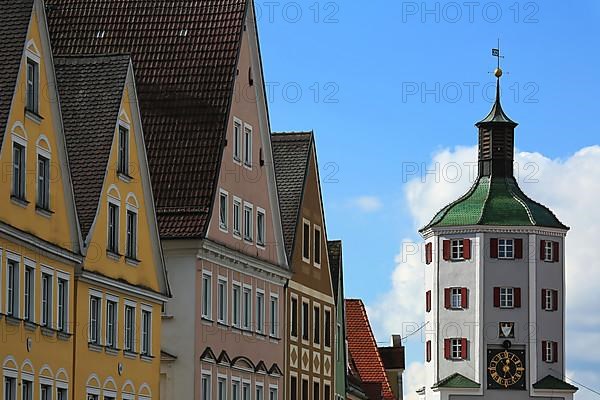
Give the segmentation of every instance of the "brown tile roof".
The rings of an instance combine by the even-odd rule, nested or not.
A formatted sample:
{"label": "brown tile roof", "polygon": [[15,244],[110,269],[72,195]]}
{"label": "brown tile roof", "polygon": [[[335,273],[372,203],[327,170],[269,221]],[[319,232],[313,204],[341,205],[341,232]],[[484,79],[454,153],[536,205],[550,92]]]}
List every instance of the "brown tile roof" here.
{"label": "brown tile roof", "polygon": [[47,0],[52,44],[56,54],[130,53],[133,60],[157,211],[160,231],[163,238],[203,237],[206,233],[222,156],[240,46],[248,0],[213,0],[191,1],[152,0]]}
{"label": "brown tile roof", "polygon": [[113,141],[130,60],[129,56],[121,55],[112,56],[58,57],[54,59],[62,115],[77,212],[83,239],[86,239],[96,216]]}
{"label": "brown tile roof", "polygon": [[348,299],[346,302],[346,323],[347,331],[348,349],[360,378],[363,387],[369,396],[369,398],[373,398],[373,392],[381,393],[373,399],[394,400],[394,395],[387,377],[368,318],[363,302],[359,300]]}
{"label": "brown tile roof", "polygon": [[21,63],[23,51],[25,47],[28,28],[33,8],[33,0],[0,0],[0,58],[2,61],[0,64],[0,147],[3,142],[4,135],[7,128],[8,116],[16,88],[18,74]]}
{"label": "brown tile roof", "polygon": [[405,349],[402,345],[401,347],[379,347],[379,352],[383,363],[386,370],[390,370],[405,369]]}
{"label": "brown tile roof", "polygon": [[274,164],[279,200],[285,248],[287,255],[291,259],[300,210],[308,169],[313,136],[313,132],[292,132],[288,133],[273,133],[271,137]]}
{"label": "brown tile roof", "polygon": [[337,302],[338,296],[338,292],[340,281],[340,276],[342,273],[342,242],[338,240],[334,241],[328,241],[328,251],[330,270],[335,301]]}

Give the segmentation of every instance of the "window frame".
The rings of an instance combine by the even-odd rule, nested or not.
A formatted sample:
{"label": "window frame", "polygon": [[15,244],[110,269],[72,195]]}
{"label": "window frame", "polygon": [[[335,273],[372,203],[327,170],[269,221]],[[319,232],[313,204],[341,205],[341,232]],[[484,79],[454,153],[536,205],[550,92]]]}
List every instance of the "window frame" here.
{"label": "window frame", "polygon": [[101,346],[102,344],[101,335],[100,335],[102,323],[102,293],[90,289],[89,294],[89,298],[88,302],[89,306],[88,313],[89,332],[88,343],[94,345]]}
{"label": "window frame", "polygon": [[[26,172],[27,158],[27,140],[13,133],[12,138],[12,151],[11,155],[12,159],[11,171],[12,171],[11,193],[11,197],[26,202],[27,192]],[[15,151],[19,149],[19,154],[18,161],[15,160]]]}
{"label": "window frame", "polygon": [[[8,252],[6,252],[6,259],[5,282],[6,291],[5,304],[5,312],[7,316],[14,318],[20,318],[20,303],[21,293],[20,289],[21,285],[20,277],[21,265],[21,256]],[[12,271],[12,277],[10,276]]]}
{"label": "window frame", "polygon": [[450,308],[454,310],[458,310],[463,308],[462,305],[462,288],[457,287],[453,287],[451,288],[450,289]]}
{"label": "window frame", "polygon": [[301,304],[301,335],[303,344],[308,344],[310,340],[310,330],[311,332],[310,325],[310,305],[309,300],[303,298]]}
{"label": "window frame", "polygon": [[[60,332],[67,333],[69,332],[69,322],[70,290],[70,276],[67,272],[57,271],[56,290],[56,330]],[[63,284],[63,292],[61,296],[61,281]],[[63,302],[61,311],[61,301]]]}
{"label": "window frame", "polygon": [[[41,61],[39,56],[35,55],[29,50],[27,50],[26,61],[26,66],[25,83],[26,81],[25,93],[26,97],[25,102],[25,110],[36,115],[39,115],[39,97],[40,81],[39,77],[40,73],[40,67]],[[34,76],[33,76],[31,93],[33,96],[30,95],[30,67],[33,67]]]}
{"label": "window frame", "polygon": [[270,327],[269,334],[271,338],[278,338],[279,334],[279,295],[275,293],[270,293],[270,323],[271,321]]}
{"label": "window frame", "polygon": [[213,297],[212,288],[212,275],[211,271],[203,270],[202,273],[202,295],[201,318],[207,320],[212,321],[212,295]]}
{"label": "window frame", "polygon": [[303,262],[310,264],[310,260],[311,252],[310,254],[311,246],[311,225],[310,221],[303,217],[302,232],[302,258]]}
{"label": "window frame", "polygon": [[[503,309],[511,309],[515,308],[515,288],[511,287],[501,287],[500,290],[500,308]],[[504,301],[504,306],[503,304]]]}
{"label": "window frame", "polygon": [[504,238],[498,238],[498,259],[505,260],[511,260],[515,259],[515,240],[511,238],[510,239]]}
{"label": "window frame", "polygon": [[464,243],[463,239],[452,239],[450,242],[450,257],[451,261],[460,261],[465,260],[464,255]]}
{"label": "window frame", "polygon": [[[43,151],[38,146],[37,153],[37,168],[36,207],[41,210],[50,211],[50,164],[51,160],[50,155],[47,151]],[[41,166],[42,162],[44,165],[43,172]]]}
{"label": "window frame", "polygon": [[[313,246],[313,265],[318,268],[322,267],[321,266],[322,258],[322,231],[320,225],[313,225],[313,230],[312,234],[313,236],[312,240]],[[318,253],[318,259],[316,258]],[[317,236],[317,231],[318,233],[318,239]]]}
{"label": "window frame", "polygon": [[[123,347],[123,351],[127,353],[136,353],[136,325],[137,303],[126,299],[124,301],[124,321],[123,328],[124,336]],[[131,319],[128,318],[128,311],[131,310]],[[131,326],[128,325],[131,323]]]}
{"label": "window frame", "polygon": [[243,238],[245,242],[249,243],[253,243],[254,239],[253,235],[254,235],[253,227],[254,211],[254,205],[248,202],[244,202],[243,209]]}
{"label": "window frame", "polygon": [[[235,280],[232,284],[232,325],[234,328],[241,329],[241,308],[242,290],[242,286],[240,282],[235,282]],[[236,291],[238,298],[236,300]]]}
{"label": "window frame", "polygon": [[232,232],[234,237],[238,239],[242,239],[242,224],[243,204],[242,200],[238,197],[234,196],[233,198],[232,215]]}
{"label": "window frame", "polygon": [[554,342],[550,341],[546,341],[545,344],[547,346],[543,349],[544,353],[544,362],[549,363],[554,363],[555,356],[554,351]]}
{"label": "window frame", "polygon": [[253,127],[245,122],[243,125],[243,136],[244,140],[243,145],[243,163],[245,168],[252,169],[253,165],[252,166],[253,160]]}
{"label": "window frame", "polygon": [[[138,260],[138,236],[139,220],[138,209],[130,204],[126,204],[126,253],[125,257],[130,260]],[[133,220],[133,225],[131,225],[130,216],[132,216]]]}
{"label": "window frame", "polygon": [[208,399],[212,400],[212,375],[210,371],[202,370],[201,375],[201,390],[202,400],[208,400]]}
{"label": "window frame", "polygon": [[228,233],[229,213],[228,207],[229,203],[229,193],[221,188],[219,191],[219,228],[223,233]]}
{"label": "window frame", "polygon": [[253,310],[253,289],[251,285],[244,284],[242,287],[242,314],[242,322],[241,320],[242,329],[248,331],[252,330]]}
{"label": "window frame", "polygon": [[54,300],[54,289],[53,285],[54,281],[54,270],[46,266],[42,265],[41,272],[41,285],[40,308],[40,326],[48,328],[52,328],[53,320],[53,314],[52,312]]}
{"label": "window frame", "polygon": [[233,119],[233,130],[232,134],[233,138],[233,145],[232,154],[233,160],[236,164],[241,165],[242,161],[242,149],[243,127],[243,123],[239,118],[235,117]]}
{"label": "window frame", "polygon": [[[153,319],[153,309],[151,305],[142,304],[140,308],[141,308],[140,320],[140,355],[143,357],[152,357],[153,355],[152,349],[153,331],[152,327]],[[145,326],[145,317],[147,317],[147,326]]]}
{"label": "window frame", "polygon": [[325,349],[330,350],[332,346],[333,341],[332,328],[331,329],[332,323],[332,312],[331,308],[327,306],[323,306],[323,345]]}
{"label": "window frame", "polygon": [[217,321],[222,324],[228,324],[228,282],[227,277],[219,276],[217,282]]}
{"label": "window frame", "polygon": [[227,387],[228,387],[227,382],[227,376],[225,375],[218,375],[217,380],[217,400],[227,400],[228,395],[227,397],[228,392]]}
{"label": "window frame", "polygon": [[[35,323],[36,319],[35,317],[36,285],[36,263],[25,258],[25,266],[23,278],[23,319],[27,322],[31,322]],[[29,282],[27,278],[29,274]]]}
{"label": "window frame", "polygon": [[313,302],[312,313],[312,345],[320,349],[321,345],[321,306],[319,303]]}
{"label": "window frame", "polygon": [[[266,214],[265,210],[259,207],[256,207],[257,212],[256,213],[256,244],[258,248],[264,249],[266,244]],[[262,225],[260,222],[262,216]]]}
{"label": "window frame", "polygon": [[450,349],[450,356],[451,360],[462,360],[462,338],[452,338],[450,344],[451,348]]}
{"label": "window frame", "polygon": [[265,301],[265,294],[264,290],[256,288],[256,308],[255,329],[258,334],[263,335],[265,334],[265,308],[266,310]]}
{"label": "window frame", "polygon": [[119,121],[118,128],[118,140],[117,147],[118,151],[117,156],[117,173],[129,178],[130,149],[131,137],[131,130],[129,125],[123,121]]}
{"label": "window frame", "polygon": [[544,257],[544,261],[547,262],[553,262],[554,260],[554,242],[550,241],[545,241]]}
{"label": "window frame", "polygon": [[[264,400],[264,383],[262,382],[257,382],[259,381],[255,382],[255,395],[254,399],[257,400]],[[260,396],[259,394],[260,391]]]}
{"label": "window frame", "polygon": [[[119,256],[120,238],[120,200],[116,199],[109,195],[108,197],[107,206],[108,213],[107,218],[107,251],[110,253]],[[116,211],[116,215],[114,221],[111,223],[113,209]]]}
{"label": "window frame", "polygon": [[[106,313],[105,336],[105,344],[107,348],[114,349],[118,349],[118,330],[119,298],[115,296],[110,295],[106,295],[106,302],[105,307]],[[111,320],[109,310],[109,305],[113,305],[113,309],[112,322]],[[109,340],[109,333],[113,334],[112,341]]]}
{"label": "window frame", "polygon": [[290,297],[290,336],[292,340],[297,341],[300,336],[300,326],[301,326],[299,318],[300,314],[298,296],[292,293]]}

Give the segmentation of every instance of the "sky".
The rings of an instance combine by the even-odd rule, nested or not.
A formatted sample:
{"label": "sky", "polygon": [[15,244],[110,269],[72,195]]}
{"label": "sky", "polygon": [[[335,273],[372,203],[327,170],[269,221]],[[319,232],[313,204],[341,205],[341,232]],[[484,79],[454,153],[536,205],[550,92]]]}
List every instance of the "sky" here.
{"label": "sky", "polygon": [[[527,194],[549,206],[571,229],[567,241],[568,329],[568,377],[600,392],[600,315],[594,307],[600,298],[592,283],[600,281],[600,269],[592,251],[600,234],[600,215],[594,199],[600,194],[600,153],[598,125],[590,122],[597,116],[600,57],[597,40],[600,35],[600,1],[440,2],[376,0],[372,2],[344,1],[257,1],[256,5],[272,131],[315,130],[329,239],[343,239],[346,296],[365,300],[378,342],[387,342],[391,333],[406,334],[411,326],[422,321],[422,260],[407,253],[412,243],[421,243],[417,230],[443,206],[465,192],[471,183],[470,172],[476,157],[477,132],[473,124],[487,115],[493,99],[495,58],[490,54],[500,38],[504,76],[502,80],[504,110],[519,124],[516,135],[520,181]],[[423,344],[418,334],[407,340],[407,382],[410,398],[422,382]],[[576,400],[600,399],[598,395],[582,387]]]}

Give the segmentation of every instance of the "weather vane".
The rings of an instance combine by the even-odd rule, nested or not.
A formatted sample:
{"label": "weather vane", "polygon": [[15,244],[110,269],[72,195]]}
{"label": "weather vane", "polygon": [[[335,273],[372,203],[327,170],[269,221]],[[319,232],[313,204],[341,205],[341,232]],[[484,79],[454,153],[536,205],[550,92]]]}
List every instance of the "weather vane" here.
{"label": "weather vane", "polygon": [[497,67],[495,71],[494,70],[494,75],[499,79],[503,74],[503,72],[500,66],[500,59],[505,57],[501,55],[500,50],[500,41],[498,38],[498,47],[492,49],[492,55],[497,58]]}

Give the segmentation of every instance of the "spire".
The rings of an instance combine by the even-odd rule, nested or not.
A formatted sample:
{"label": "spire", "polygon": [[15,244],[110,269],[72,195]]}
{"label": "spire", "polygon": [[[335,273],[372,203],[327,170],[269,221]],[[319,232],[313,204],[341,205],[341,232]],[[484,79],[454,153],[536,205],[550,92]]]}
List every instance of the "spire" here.
{"label": "spire", "polygon": [[492,49],[492,55],[498,58],[497,69],[493,72],[497,80],[496,85],[496,97],[491,110],[487,116],[475,125],[479,130],[479,176],[492,176],[513,177],[514,147],[514,131],[518,124],[509,118],[501,106],[501,99],[500,80],[503,75],[503,72],[500,66],[500,58],[504,58],[500,54],[499,45],[497,49]]}

